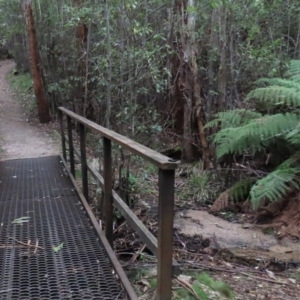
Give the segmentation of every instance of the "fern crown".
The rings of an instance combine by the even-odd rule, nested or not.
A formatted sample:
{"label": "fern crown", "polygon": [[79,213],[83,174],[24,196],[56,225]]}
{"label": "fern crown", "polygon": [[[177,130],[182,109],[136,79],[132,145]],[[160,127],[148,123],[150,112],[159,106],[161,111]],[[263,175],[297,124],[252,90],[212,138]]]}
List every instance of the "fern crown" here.
{"label": "fern crown", "polygon": [[[250,92],[246,97],[246,101],[254,101],[258,107],[262,107],[265,112],[253,111],[252,110],[240,109],[218,113],[215,119],[207,124],[205,128],[218,127],[220,130],[212,136],[213,142],[216,147],[216,153],[218,160],[228,154],[232,155],[243,154],[247,153],[253,155],[260,153],[267,148],[272,150],[276,144],[279,145],[283,144],[290,149],[294,149],[300,146],[300,116],[299,112],[300,104],[300,61],[296,60],[292,60],[285,78],[274,78],[268,79],[264,78],[257,81],[257,88]],[[263,199],[267,199],[271,201],[276,201],[283,198],[287,192],[293,189],[299,188],[298,174],[300,173],[300,153],[296,152],[284,161],[273,171],[264,177],[260,178],[253,184],[248,182],[239,184],[232,188],[232,194],[235,195],[245,194],[245,187],[249,189],[249,194],[253,207],[257,208]],[[270,109],[273,114],[266,113]]]}

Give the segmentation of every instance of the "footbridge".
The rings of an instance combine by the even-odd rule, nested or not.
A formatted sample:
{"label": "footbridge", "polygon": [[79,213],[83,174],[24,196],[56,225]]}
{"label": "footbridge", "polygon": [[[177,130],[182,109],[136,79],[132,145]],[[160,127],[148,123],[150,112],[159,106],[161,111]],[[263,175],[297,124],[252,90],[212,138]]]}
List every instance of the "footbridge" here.
{"label": "footbridge", "polygon": [[[113,216],[114,208],[118,209],[128,223],[157,258],[157,300],[171,300],[172,277],[179,272],[179,266],[172,257],[173,234],[174,180],[177,162],[127,138],[90,121],[61,106],[59,113],[61,130],[62,152],[61,156],[8,160],[0,162],[0,299],[36,300],[47,299],[94,299],[98,300],[121,299],[139,299],[113,250]],[[120,146],[134,154],[148,161],[157,167],[159,182],[159,225],[157,238],[150,232],[112,188],[112,143]],[[86,148],[86,130],[92,131],[103,139],[103,170],[102,175],[88,163]],[[103,220],[98,220],[92,212],[90,205],[88,174],[101,185],[104,195]],[[75,156],[80,161],[82,176],[82,189],[77,186],[75,176]],[[73,134],[74,122],[79,129],[80,149],[75,148],[73,142]],[[99,225],[99,221],[103,222],[105,230]]]}

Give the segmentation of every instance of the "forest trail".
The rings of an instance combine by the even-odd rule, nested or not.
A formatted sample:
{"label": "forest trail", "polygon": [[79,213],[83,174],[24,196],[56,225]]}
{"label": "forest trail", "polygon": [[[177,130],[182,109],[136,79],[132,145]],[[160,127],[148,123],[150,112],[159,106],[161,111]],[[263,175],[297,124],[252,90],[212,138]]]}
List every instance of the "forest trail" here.
{"label": "forest trail", "polygon": [[[202,211],[187,211],[176,215],[175,222],[176,234],[179,234],[182,243],[187,245],[192,244],[192,252],[183,251],[195,270],[205,270],[211,274],[215,280],[220,280],[229,284],[235,292],[235,300],[261,299],[272,300],[289,300],[300,299],[299,293],[300,287],[298,281],[294,280],[299,267],[283,272],[266,273],[264,267],[256,268],[259,262],[271,269],[273,261],[275,256],[261,252],[252,252],[248,249],[236,249],[240,244],[256,246],[265,246],[268,250],[273,249],[284,252],[288,248],[280,247],[274,248],[277,244],[277,240],[273,237],[264,235],[255,228],[243,229],[243,225],[226,222]],[[45,125],[29,124],[21,104],[14,94],[6,77],[16,64],[10,61],[0,61],[0,160],[48,156],[60,154],[59,147],[51,137],[44,132]],[[226,243],[234,248],[227,251],[219,251],[214,258],[210,256],[209,247],[207,254],[198,253],[202,247],[203,238],[211,240],[227,250]],[[211,300],[220,300],[225,298],[207,288]],[[298,251],[290,246],[287,254],[294,261]],[[200,234],[199,243],[199,250],[197,244],[197,238]],[[147,300],[151,297],[145,293]],[[278,265],[276,260],[275,268]]]}
{"label": "forest trail", "polygon": [[39,128],[29,124],[23,111],[20,103],[17,99],[10,87],[10,85],[6,77],[10,71],[14,68],[15,64],[11,61],[0,61],[0,160],[39,157],[54,155],[59,154],[59,150],[52,139],[43,132],[40,131]]}

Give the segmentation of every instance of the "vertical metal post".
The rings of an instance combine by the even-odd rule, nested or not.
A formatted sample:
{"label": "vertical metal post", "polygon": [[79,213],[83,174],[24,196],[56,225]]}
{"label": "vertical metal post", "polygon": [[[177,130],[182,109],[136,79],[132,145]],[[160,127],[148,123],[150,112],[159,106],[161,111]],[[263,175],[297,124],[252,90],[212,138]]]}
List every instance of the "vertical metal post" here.
{"label": "vertical metal post", "polygon": [[70,166],[71,172],[75,179],[75,171],[74,154],[73,142],[72,131],[72,126],[71,117],[67,116],[68,133],[69,149]]}
{"label": "vertical metal post", "polygon": [[66,142],[64,130],[64,126],[63,115],[62,111],[59,110],[60,130],[61,128],[61,141],[62,145],[63,159],[64,157],[65,161],[67,161],[66,150]]}
{"label": "vertical metal post", "polygon": [[112,187],[112,165],[111,144],[111,140],[108,140],[110,139],[104,137],[103,139],[104,159],[104,193],[105,221],[105,234],[108,241],[113,248],[113,210]]}
{"label": "vertical metal post", "polygon": [[158,240],[158,277],[157,300],[170,300],[172,292],[172,264],[173,242],[173,230],[174,208],[174,192],[175,170],[165,170],[159,169],[159,217]]}
{"label": "vertical metal post", "polygon": [[80,123],[80,144],[81,158],[81,162],[82,180],[82,184],[83,194],[88,202],[89,202],[88,193],[88,172],[86,154],[86,140],[85,127],[84,125]]}

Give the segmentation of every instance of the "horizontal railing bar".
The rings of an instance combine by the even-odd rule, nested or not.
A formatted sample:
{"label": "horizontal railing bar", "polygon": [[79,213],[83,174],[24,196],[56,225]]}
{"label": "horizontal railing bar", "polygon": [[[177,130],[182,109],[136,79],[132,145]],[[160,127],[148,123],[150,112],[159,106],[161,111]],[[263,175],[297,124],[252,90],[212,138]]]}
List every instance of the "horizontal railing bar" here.
{"label": "horizontal railing bar", "polygon": [[[114,190],[112,190],[112,194],[114,203],[121,214],[125,218],[128,223],[137,233],[141,239],[146,245],[153,254],[157,257],[158,242],[156,238],[143,223],[139,219],[132,211],[128,206]],[[96,170],[87,162],[87,166],[88,170],[92,176],[100,185],[103,190],[104,187],[104,180],[101,174]],[[174,258],[172,263],[173,267],[173,275],[179,275],[180,271],[180,266]],[[74,153],[80,161],[81,156],[79,151],[74,147]]]}
{"label": "horizontal railing bar", "polygon": [[122,283],[124,288],[128,295],[131,300],[137,300],[138,298],[122,267],[109,243],[99,225],[96,218],[93,213],[84,195],[80,192],[74,177],[70,171],[68,167],[66,162],[62,156],[61,159],[65,167],[80,199],[83,206],[91,221],[93,226],[97,233],[102,243],[105,248],[111,262],[119,278]]}
{"label": "horizontal railing bar", "polygon": [[174,161],[168,157],[162,154],[136,142],[115,132],[99,125],[63,107],[59,107],[59,110],[68,116],[86,126],[94,130],[103,136],[109,139],[122,146],[126,149],[150,162],[160,168],[164,170],[170,170],[178,168],[178,162]]}
{"label": "horizontal railing bar", "polygon": [[[113,197],[114,203],[122,215],[127,221],[132,228],[137,232],[141,239],[155,256],[157,253],[157,240],[154,236],[147,228],[130,209],[127,205],[113,189],[112,195],[113,193]],[[104,187],[104,183],[103,178],[95,169],[88,164],[88,169],[96,181],[98,181],[102,189]]]}
{"label": "horizontal railing bar", "polygon": [[[158,242],[154,235],[150,232],[148,228],[145,226],[128,206],[114,190],[112,190],[112,194],[114,203],[121,214],[126,220],[131,227],[135,230],[141,239],[146,245],[153,254],[157,257]],[[88,163],[88,169],[95,180],[98,181],[102,189],[104,186],[104,182],[103,178],[99,172],[97,171]],[[179,269],[179,265],[177,261],[173,259],[173,275],[178,275],[180,271]]]}

